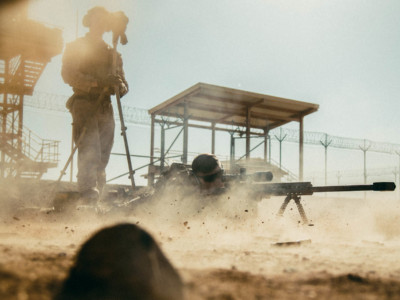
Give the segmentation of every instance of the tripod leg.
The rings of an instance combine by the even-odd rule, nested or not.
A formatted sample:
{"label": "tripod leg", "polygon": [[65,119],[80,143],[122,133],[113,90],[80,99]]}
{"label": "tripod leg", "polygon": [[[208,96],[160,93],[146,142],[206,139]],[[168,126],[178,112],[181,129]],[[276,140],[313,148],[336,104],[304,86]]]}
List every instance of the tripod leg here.
{"label": "tripod leg", "polygon": [[[120,98],[119,88],[117,84],[114,88],[116,98],[117,102],[119,115],[121,126],[121,135],[123,136],[127,160],[129,171],[129,177],[131,181],[131,185],[133,190],[135,189],[134,172],[132,167],[131,158],[129,150],[127,137],[126,134],[126,129],[127,129],[125,125],[123,116],[121,103]],[[113,32],[113,74],[116,75],[117,61],[117,54],[116,49],[119,37]]]}
{"label": "tripod leg", "polygon": [[303,224],[309,224],[309,222],[304,209],[300,201],[302,199],[298,196],[295,196],[294,199],[295,202],[299,212],[302,219]]}
{"label": "tripod leg", "polygon": [[283,216],[283,214],[290,201],[292,198],[292,196],[291,195],[287,195],[282,205],[281,206],[277,215],[279,216]]}
{"label": "tripod leg", "polygon": [[82,131],[79,137],[71,151],[70,155],[64,167],[60,173],[59,177],[57,181],[58,182],[60,182],[62,178],[66,173],[66,171],[73,158],[74,155],[78,147],[79,142],[80,143],[84,136],[87,130],[87,128],[88,127],[84,126]]}
{"label": "tripod leg", "polygon": [[122,108],[118,91],[116,91],[116,96],[118,107],[119,114],[121,125],[121,135],[123,136],[127,160],[129,171],[129,177],[131,181],[132,190],[133,189],[135,189],[134,172],[132,167],[131,158],[129,150],[128,142],[126,134],[126,126],[125,126],[123,117]]}

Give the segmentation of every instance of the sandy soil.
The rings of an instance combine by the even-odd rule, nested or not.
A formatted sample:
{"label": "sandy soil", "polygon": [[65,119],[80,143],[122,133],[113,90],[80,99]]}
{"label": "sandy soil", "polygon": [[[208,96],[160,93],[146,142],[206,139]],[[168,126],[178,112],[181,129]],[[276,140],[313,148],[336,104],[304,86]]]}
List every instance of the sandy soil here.
{"label": "sandy soil", "polygon": [[[230,199],[223,199],[224,205],[209,205],[196,211],[187,209],[189,205],[172,200],[127,213],[112,213],[100,215],[85,211],[77,211],[73,214],[48,213],[31,201],[17,201],[17,197],[2,199],[0,235],[0,299],[51,299],[65,277],[81,244],[96,231],[104,226],[122,222],[130,222],[138,224],[153,234],[168,257],[184,278],[186,299],[341,299],[400,299],[400,238],[399,213],[400,201],[387,198],[383,192],[372,199],[327,198],[314,196],[303,199],[306,211],[314,226],[299,225],[299,217],[295,205],[291,203],[282,219],[275,216],[283,199],[274,198],[257,203],[258,214],[252,213],[245,205]],[[303,241],[292,245],[281,245],[275,243]]]}

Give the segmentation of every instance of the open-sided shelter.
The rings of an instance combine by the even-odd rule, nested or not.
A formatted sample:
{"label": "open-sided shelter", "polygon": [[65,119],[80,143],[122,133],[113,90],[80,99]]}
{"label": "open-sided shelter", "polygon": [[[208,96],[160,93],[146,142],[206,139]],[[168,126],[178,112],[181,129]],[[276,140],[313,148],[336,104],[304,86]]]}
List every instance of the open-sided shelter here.
{"label": "open-sided shelter", "polygon": [[[151,158],[150,165],[154,164],[154,129],[156,123],[179,125],[183,126],[183,152],[182,159],[183,163],[187,163],[188,151],[188,141],[189,127],[208,129],[212,131],[211,146],[211,153],[215,153],[215,130],[239,133],[246,136],[246,158],[250,158],[250,139],[252,135],[265,137],[264,152],[264,159],[267,159],[267,137],[270,130],[294,121],[299,123],[299,178],[302,179],[303,175],[303,121],[304,117],[318,110],[319,105],[311,103],[229,88],[202,83],[198,83],[148,111],[151,116],[151,145],[150,154]],[[153,181],[155,168],[149,167],[149,183]],[[163,135],[162,131],[161,158],[163,160]]]}

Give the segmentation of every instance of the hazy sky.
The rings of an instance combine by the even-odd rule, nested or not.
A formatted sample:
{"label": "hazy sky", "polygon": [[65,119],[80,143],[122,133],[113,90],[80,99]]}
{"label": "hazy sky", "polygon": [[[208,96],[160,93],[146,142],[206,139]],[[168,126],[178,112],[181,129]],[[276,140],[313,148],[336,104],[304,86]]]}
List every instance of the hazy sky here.
{"label": "hazy sky", "polygon": [[[400,104],[398,97],[400,93],[400,0],[281,0],[132,0],[108,1],[62,0],[33,0],[30,11],[31,17],[62,28],[65,43],[75,39],[78,25],[78,36],[83,35],[87,30],[81,26],[82,17],[90,7],[101,4],[112,11],[123,10],[130,19],[127,30],[128,44],[118,48],[123,56],[126,74],[131,90],[124,100],[134,107],[151,108],[198,82],[202,82],[320,104],[320,110],[305,119],[305,130],[325,132],[332,135],[359,138],[396,143],[400,143],[398,131]],[[60,78],[60,54],[49,64],[37,85],[37,90],[70,96],[71,90]],[[69,126],[69,121],[65,118],[55,117],[60,123],[53,127]],[[148,138],[149,132],[147,128],[135,132]],[[148,144],[139,152],[148,153]],[[293,123],[289,127],[298,128],[298,123]],[[28,115],[25,125],[30,127]],[[68,139],[64,147],[69,150]],[[221,152],[230,153],[228,147]],[[58,138],[41,135],[46,138]]]}

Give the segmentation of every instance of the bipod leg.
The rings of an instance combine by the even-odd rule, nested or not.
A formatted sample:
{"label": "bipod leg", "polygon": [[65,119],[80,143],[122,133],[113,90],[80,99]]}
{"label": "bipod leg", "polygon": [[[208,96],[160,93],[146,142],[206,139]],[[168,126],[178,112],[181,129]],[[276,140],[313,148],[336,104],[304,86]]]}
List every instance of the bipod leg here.
{"label": "bipod leg", "polygon": [[277,215],[279,216],[283,216],[283,214],[291,199],[292,199],[292,195],[287,195],[282,205],[281,206]]}
{"label": "bipod leg", "polygon": [[302,219],[303,224],[309,224],[309,222],[304,209],[300,201],[301,199],[301,197],[296,195],[293,198],[293,199],[295,202],[298,209],[300,215]]}

